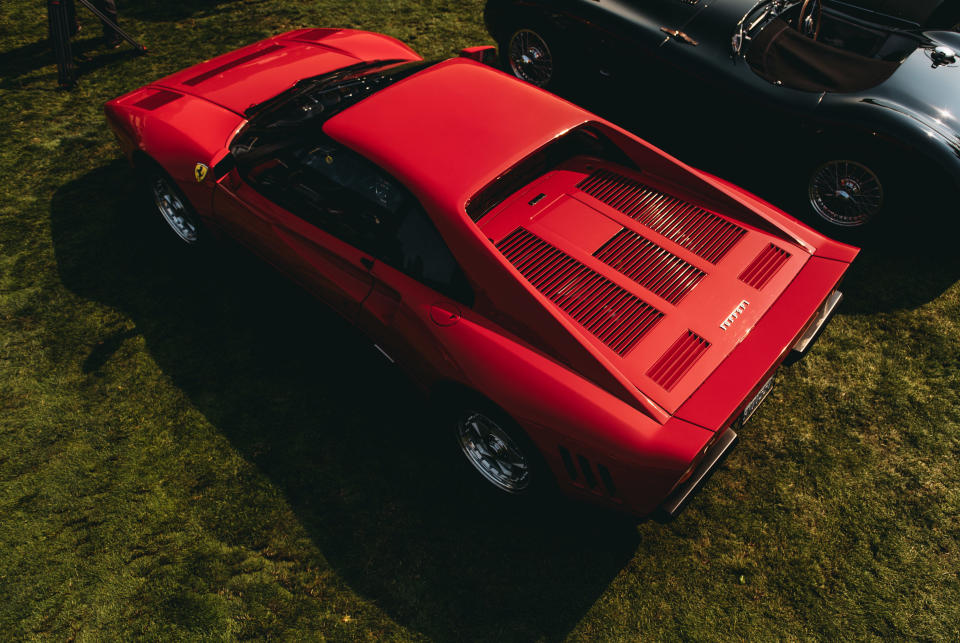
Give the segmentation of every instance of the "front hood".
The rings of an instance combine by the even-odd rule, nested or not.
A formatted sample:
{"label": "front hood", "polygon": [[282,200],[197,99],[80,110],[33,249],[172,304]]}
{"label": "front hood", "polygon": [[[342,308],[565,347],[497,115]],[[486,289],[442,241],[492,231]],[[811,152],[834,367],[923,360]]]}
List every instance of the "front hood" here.
{"label": "front hood", "polygon": [[312,29],[292,32],[261,41],[191,67],[156,81],[153,85],[200,97],[241,115],[251,106],[265,101],[286,90],[302,79],[327,73],[362,61],[377,60],[420,60],[417,54],[398,41],[381,35],[347,30],[325,29]]}

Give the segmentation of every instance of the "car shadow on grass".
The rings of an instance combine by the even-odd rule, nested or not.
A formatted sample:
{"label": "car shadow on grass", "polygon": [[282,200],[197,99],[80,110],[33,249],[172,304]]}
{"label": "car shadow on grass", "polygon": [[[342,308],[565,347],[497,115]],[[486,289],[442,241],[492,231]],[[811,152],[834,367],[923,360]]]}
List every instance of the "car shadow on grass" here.
{"label": "car shadow on grass", "polygon": [[[132,319],[136,329],[118,330],[92,347],[81,368],[91,377],[109,366],[111,357],[129,338],[142,335],[149,353],[170,380],[232,445],[280,490],[317,548],[343,581],[399,623],[436,639],[560,639],[579,621],[631,559],[639,546],[635,522],[565,503],[532,510],[500,502],[463,480],[450,435],[441,435],[429,421],[422,396],[346,322],[242,250],[225,243],[200,255],[165,242],[167,233],[146,216],[147,205],[134,195],[126,165],[115,161],[57,189],[51,205],[52,237],[62,284],[79,296],[113,308]],[[266,540],[261,522],[247,528],[238,515],[225,525],[217,513],[210,526],[224,541],[253,548]]]}

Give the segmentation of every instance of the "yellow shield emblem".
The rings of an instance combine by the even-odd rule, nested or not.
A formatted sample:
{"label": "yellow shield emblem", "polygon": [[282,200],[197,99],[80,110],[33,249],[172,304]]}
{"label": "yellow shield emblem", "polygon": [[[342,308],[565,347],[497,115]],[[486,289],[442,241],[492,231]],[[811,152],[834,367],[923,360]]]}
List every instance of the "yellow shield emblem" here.
{"label": "yellow shield emblem", "polygon": [[197,163],[194,171],[195,177],[197,182],[203,182],[208,172],[208,166],[202,163]]}

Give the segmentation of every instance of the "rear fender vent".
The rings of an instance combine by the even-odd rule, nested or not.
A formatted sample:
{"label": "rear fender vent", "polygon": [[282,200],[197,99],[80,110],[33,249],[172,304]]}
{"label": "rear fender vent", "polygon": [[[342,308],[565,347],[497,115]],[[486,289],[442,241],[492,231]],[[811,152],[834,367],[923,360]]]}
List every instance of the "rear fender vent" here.
{"label": "rear fender vent", "polygon": [[688,292],[694,288],[705,275],[705,273],[659,246],[630,230],[623,230],[600,248],[593,256],[632,279],[641,285],[674,305],[678,304]]}
{"label": "rear fender vent", "polygon": [[170,103],[182,97],[182,94],[166,90],[158,90],[150,95],[134,103],[133,106],[145,110],[151,111]]}
{"label": "rear fender vent", "polygon": [[608,170],[598,170],[576,185],[580,190],[614,208],[713,264],[717,264],[746,233],[745,229],[700,207],[662,193]]}
{"label": "rear fender vent", "polygon": [[611,474],[607,467],[597,462],[595,470],[589,458],[581,454],[576,454],[576,459],[566,447],[560,445],[558,448],[566,470],[571,481],[577,486],[584,487],[596,493],[603,493],[612,498],[617,498],[617,491]]}
{"label": "rear fender vent", "polygon": [[497,247],[534,287],[620,356],[626,356],[637,344],[663,317],[663,313],[527,230],[519,228],[499,243]]}
{"label": "rear fender vent", "polygon": [[228,70],[247,63],[251,61],[284,48],[278,44],[273,44],[263,49],[256,51],[207,71],[184,81],[183,85],[193,86],[197,85],[218,75]]}
{"label": "rear fender vent", "polygon": [[771,242],[739,276],[739,280],[759,290],[763,288],[777,273],[792,255]]}
{"label": "rear fender vent", "polygon": [[671,391],[682,378],[702,356],[707,350],[711,344],[691,331],[687,331],[672,345],[648,371],[647,375],[667,391]]}

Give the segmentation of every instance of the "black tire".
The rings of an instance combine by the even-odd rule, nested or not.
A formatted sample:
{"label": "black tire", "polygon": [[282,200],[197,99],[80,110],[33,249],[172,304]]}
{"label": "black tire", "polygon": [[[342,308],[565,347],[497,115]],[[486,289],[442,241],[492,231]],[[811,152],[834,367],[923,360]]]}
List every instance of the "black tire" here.
{"label": "black tire", "polygon": [[892,170],[882,151],[858,146],[830,148],[811,158],[801,172],[802,180],[796,189],[799,212],[804,212],[806,220],[814,227],[829,236],[845,240],[860,241],[878,232],[891,217],[901,196],[898,175]]}
{"label": "black tire", "polygon": [[513,76],[547,90],[554,91],[563,86],[565,58],[559,39],[555,37],[553,30],[536,22],[531,22],[506,31],[498,40],[498,49],[502,68]]}
{"label": "black tire", "polygon": [[[544,500],[554,495],[555,481],[539,450],[522,429],[504,412],[478,396],[463,395],[448,405],[442,415],[442,430],[451,437],[452,447],[464,476],[479,492],[507,502],[522,503]],[[511,475],[509,470],[518,471],[519,467],[498,468],[494,461],[515,461],[518,454],[526,472],[522,475]]]}
{"label": "black tire", "polygon": [[162,223],[168,237],[178,241],[181,246],[195,247],[205,245],[207,235],[200,218],[186,197],[169,174],[157,164],[149,160],[144,160],[137,164],[146,200],[150,205],[156,218]]}

